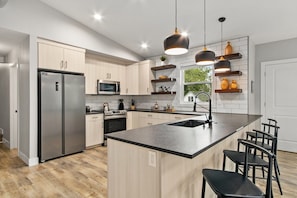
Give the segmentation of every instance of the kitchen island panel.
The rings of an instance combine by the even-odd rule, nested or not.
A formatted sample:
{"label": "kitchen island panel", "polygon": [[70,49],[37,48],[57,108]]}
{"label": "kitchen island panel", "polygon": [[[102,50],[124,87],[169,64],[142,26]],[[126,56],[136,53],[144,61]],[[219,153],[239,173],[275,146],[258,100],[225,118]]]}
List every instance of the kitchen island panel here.
{"label": "kitchen island panel", "polygon": [[[211,147],[194,158],[190,159],[166,153],[162,153],[160,159],[161,179],[161,183],[162,189],[160,198],[179,198],[196,197],[200,197],[201,193],[202,185],[202,169],[205,168],[222,169],[223,161],[223,150],[226,149],[237,150],[237,139],[245,137],[245,131],[247,131],[249,127],[248,126],[243,128],[226,139]],[[234,162],[226,161],[226,170],[235,170]],[[216,197],[212,190],[207,186],[206,191],[207,197]]]}
{"label": "kitchen island panel", "polygon": [[[160,152],[149,149],[131,144],[110,139],[108,139],[108,183],[108,198],[150,198],[154,197],[155,198],[160,197],[160,165],[159,161],[160,157]],[[149,165],[149,152],[156,154],[155,161],[155,167]]]}
{"label": "kitchen island panel", "polygon": [[[108,198],[147,198],[177,198],[200,197],[201,193],[202,179],[202,168],[209,168],[222,169],[223,159],[223,149],[237,149],[237,138],[245,138],[245,132],[254,129],[260,129],[260,118],[241,128],[231,135],[192,158],[188,158],[173,154],[152,149],[129,143],[108,138]],[[234,171],[235,167],[233,162],[226,160],[226,169]],[[151,152],[155,153],[155,167],[150,166]],[[206,190],[207,197],[216,197],[208,186]]]}

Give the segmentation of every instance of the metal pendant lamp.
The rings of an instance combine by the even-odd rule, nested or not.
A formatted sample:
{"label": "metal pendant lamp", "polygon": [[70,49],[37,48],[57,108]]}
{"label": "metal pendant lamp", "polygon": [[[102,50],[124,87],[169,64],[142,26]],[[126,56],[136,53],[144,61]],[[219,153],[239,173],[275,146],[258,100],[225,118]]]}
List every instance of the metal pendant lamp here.
{"label": "metal pendant lamp", "polygon": [[196,64],[199,65],[209,65],[214,63],[215,59],[215,53],[213,51],[207,50],[206,45],[206,1],[204,0],[204,46],[203,51],[198,52],[195,57]]}
{"label": "metal pendant lamp", "polygon": [[175,30],[174,34],[168,37],[164,40],[164,46],[165,54],[170,55],[179,55],[184,54],[188,52],[189,44],[189,39],[188,37],[181,34],[179,32],[177,28],[177,0],[175,0]]}
{"label": "metal pendant lamp", "polygon": [[[224,59],[224,56],[222,55],[221,56],[219,60],[214,66],[215,72],[226,72],[231,70],[231,65],[229,60]],[[223,38],[222,33],[223,35],[223,23],[226,19],[225,17],[221,17],[217,20],[220,22],[221,22],[221,54],[224,54],[223,53],[223,45],[222,47],[223,43],[222,42]]]}

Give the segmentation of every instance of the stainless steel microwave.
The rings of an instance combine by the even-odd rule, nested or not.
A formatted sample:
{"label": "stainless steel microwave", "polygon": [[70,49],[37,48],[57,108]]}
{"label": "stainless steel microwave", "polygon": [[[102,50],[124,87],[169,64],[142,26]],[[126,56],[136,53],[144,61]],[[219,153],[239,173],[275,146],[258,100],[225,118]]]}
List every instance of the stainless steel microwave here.
{"label": "stainless steel microwave", "polygon": [[97,80],[97,93],[101,95],[119,95],[120,93],[120,82],[116,81],[99,80]]}

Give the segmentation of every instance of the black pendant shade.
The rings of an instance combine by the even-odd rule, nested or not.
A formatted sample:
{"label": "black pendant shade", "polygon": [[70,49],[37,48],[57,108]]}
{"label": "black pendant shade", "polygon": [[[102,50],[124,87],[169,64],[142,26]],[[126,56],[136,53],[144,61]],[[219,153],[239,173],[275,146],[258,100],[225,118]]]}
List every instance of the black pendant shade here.
{"label": "black pendant shade", "polygon": [[[229,60],[224,59],[224,58],[225,57],[221,56],[218,62],[214,64],[214,65],[215,72],[224,72],[231,71],[231,65]],[[221,23],[221,53],[223,53],[222,38],[223,40],[223,23],[226,19],[225,17],[221,17],[217,20]]]}
{"label": "black pendant shade", "polygon": [[222,56],[219,61],[216,63],[214,65],[215,72],[226,72],[231,70],[231,66],[230,61],[225,59]]}
{"label": "black pendant shade", "polygon": [[189,44],[189,38],[179,33],[177,27],[177,0],[175,0],[175,33],[164,40],[164,50],[165,54],[170,55],[179,55],[184,54],[188,52]]}
{"label": "black pendant shade", "polygon": [[174,34],[168,37],[164,40],[164,49],[166,54],[171,55],[179,55],[184,54],[188,52],[189,44],[189,38],[186,36],[184,36],[176,31]]}
{"label": "black pendant shade", "polygon": [[204,50],[197,53],[195,57],[196,64],[199,65],[209,65],[214,63],[215,59],[215,53],[212,51],[210,51],[205,48],[204,49]]}
{"label": "black pendant shade", "polygon": [[203,51],[198,52],[195,57],[195,61],[197,65],[202,65],[202,66],[206,65],[210,65],[214,63],[215,59],[215,53],[212,51],[207,50],[206,45],[206,0],[204,0],[204,46]]}

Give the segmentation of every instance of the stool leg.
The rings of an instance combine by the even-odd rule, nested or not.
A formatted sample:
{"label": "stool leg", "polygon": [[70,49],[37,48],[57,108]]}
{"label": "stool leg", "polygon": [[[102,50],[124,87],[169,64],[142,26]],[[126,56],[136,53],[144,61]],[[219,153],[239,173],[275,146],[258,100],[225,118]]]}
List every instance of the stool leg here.
{"label": "stool leg", "polygon": [[276,157],[275,160],[278,174],[280,175],[280,171]]}
{"label": "stool leg", "polygon": [[283,195],[282,189],[281,186],[279,179],[279,176],[277,170],[277,163],[275,159],[274,161],[274,167],[275,175],[278,185],[280,192],[281,195]]}
{"label": "stool leg", "polygon": [[223,162],[223,166],[222,170],[225,170],[226,157],[225,153],[224,155]]}
{"label": "stool leg", "polygon": [[206,182],[204,176],[203,178],[202,189],[201,198],[205,198],[205,188]]}
{"label": "stool leg", "polygon": [[255,185],[255,180],[256,170],[256,166],[253,166],[253,174],[252,172],[253,176],[253,182]]}

